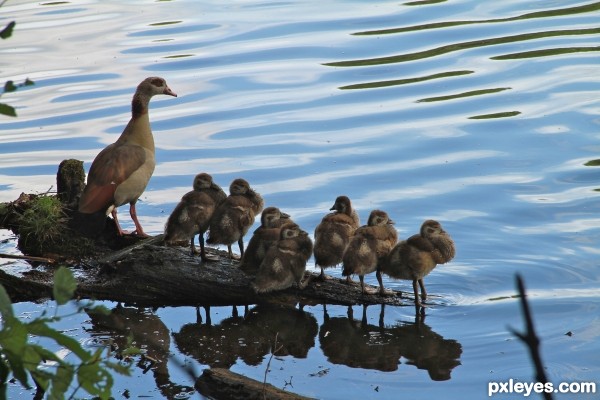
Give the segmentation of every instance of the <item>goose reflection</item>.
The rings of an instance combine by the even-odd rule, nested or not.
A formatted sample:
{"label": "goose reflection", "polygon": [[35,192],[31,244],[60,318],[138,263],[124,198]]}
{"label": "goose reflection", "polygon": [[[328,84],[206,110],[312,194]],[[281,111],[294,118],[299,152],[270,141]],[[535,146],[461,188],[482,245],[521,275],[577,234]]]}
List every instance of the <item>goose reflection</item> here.
{"label": "goose reflection", "polygon": [[141,358],[137,365],[145,373],[152,370],[157,387],[165,398],[171,399],[179,396],[183,393],[194,391],[192,387],[177,385],[171,382],[168,367],[168,361],[170,354],[170,334],[169,330],[159,317],[152,312],[141,309],[129,307],[123,307],[119,304],[108,315],[91,311],[87,312],[91,319],[92,325],[90,332],[92,336],[104,337],[109,336],[112,341],[113,346],[117,348],[117,354],[129,347],[129,339],[132,345],[138,347],[144,352],[145,357]]}
{"label": "goose reflection", "polygon": [[406,359],[404,363],[427,371],[431,379],[435,381],[441,381],[450,379],[452,369],[459,365],[462,352],[462,345],[455,340],[445,339],[430,328],[424,321],[424,317],[417,312],[414,323],[401,323],[391,326],[384,326],[384,308],[382,304],[379,326],[368,324],[366,313],[366,306],[363,306],[362,320],[354,319],[352,307],[348,307],[347,317],[336,317],[330,318],[324,308],[324,322],[320,329],[319,338],[322,351],[329,361],[335,364],[342,364],[355,368],[374,369],[382,371],[396,371],[402,356]]}
{"label": "goose reflection", "polygon": [[401,354],[400,349],[378,326],[368,325],[366,315],[366,306],[363,306],[362,320],[354,320],[352,306],[348,306],[347,317],[339,317],[329,318],[325,309],[324,316],[324,322],[320,329],[319,340],[323,352],[330,362],[355,368],[372,369],[383,371],[392,371],[397,370]]}
{"label": "goose reflection", "polygon": [[462,352],[462,345],[457,341],[453,339],[445,339],[440,335],[432,330],[430,327],[417,317],[416,323],[402,323],[388,328],[392,334],[395,340],[402,344],[402,354],[407,360],[405,363],[427,371],[431,379],[435,381],[444,381],[451,379],[451,370],[461,364],[460,359]]}
{"label": "goose reflection", "polygon": [[200,319],[196,323],[183,325],[179,332],[173,333],[176,346],[181,353],[189,355],[201,363],[213,367],[228,368],[235,364],[239,357],[247,365],[255,366],[261,364],[265,357],[272,352],[277,356],[283,356],[290,355],[297,358],[306,358],[309,350],[315,346],[315,340],[318,330],[318,324],[314,316],[302,310],[286,306],[264,304],[256,306],[248,310],[244,317],[234,316],[224,319],[218,324],[203,323]]}
{"label": "goose reflection", "polygon": [[179,332],[173,334],[175,344],[182,354],[188,355],[192,357],[202,364],[207,365],[213,368],[228,368],[235,364],[238,354],[242,347],[240,342],[249,334],[248,330],[243,323],[244,318],[238,315],[234,315],[228,318],[224,319],[218,325],[212,325],[209,312],[207,309],[206,323],[203,323],[199,312],[197,310],[197,322],[183,325]]}

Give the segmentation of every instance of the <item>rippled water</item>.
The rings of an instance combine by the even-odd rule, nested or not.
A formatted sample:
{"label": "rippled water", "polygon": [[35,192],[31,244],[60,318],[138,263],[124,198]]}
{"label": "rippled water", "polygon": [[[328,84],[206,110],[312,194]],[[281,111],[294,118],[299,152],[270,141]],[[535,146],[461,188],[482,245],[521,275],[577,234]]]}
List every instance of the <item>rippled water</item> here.
{"label": "rippled water", "polygon": [[[157,169],[137,208],[147,233],[160,233],[167,217],[198,171],[208,171],[222,187],[237,177],[245,177],[270,205],[279,206],[310,233],[339,194],[348,194],[365,222],[370,209],[383,208],[394,218],[401,239],[415,233],[423,219],[438,218],[457,243],[457,258],[448,265],[437,268],[426,280],[429,291],[444,305],[431,308],[424,321],[416,321],[411,307],[387,308],[381,325],[379,307],[368,307],[363,320],[360,305],[349,315],[346,307],[312,306],[282,315],[279,310],[256,309],[246,321],[231,316],[231,307],[211,310],[212,328],[197,322],[194,308],[125,311],[114,318],[137,319],[132,331],[153,332],[163,345],[151,350],[160,364],[150,373],[136,367],[133,379],[116,382],[119,395],[127,388],[133,396],[166,397],[194,384],[180,364],[200,370],[209,365],[220,365],[262,381],[269,356],[265,337],[281,331],[285,348],[272,361],[268,379],[276,386],[318,398],[484,398],[490,381],[533,380],[533,370],[525,348],[506,328],[524,326],[514,294],[514,272],[524,275],[542,345],[543,358],[552,382],[595,380],[599,374],[599,255],[600,227],[598,190],[600,90],[598,1],[460,1],[370,2],[150,1],[90,2],[10,1],[0,9],[0,26],[15,18],[18,23],[12,38],[0,42],[0,80],[31,78],[35,85],[0,98],[17,108],[18,118],[0,117],[0,201],[11,201],[22,192],[46,192],[54,183],[57,166],[64,158],[79,158],[88,164],[102,147],[114,141],[129,118],[129,103],[136,84],[148,75],[164,76],[179,98],[154,98],[150,112],[157,149]],[[65,320],[65,327],[82,326],[72,334],[91,346],[110,335],[123,335],[84,315]],[[2,252],[16,252],[10,233],[3,232]],[[19,304],[16,309],[25,315],[40,313],[39,305]],[[408,282],[385,281],[387,286],[409,291]]]}

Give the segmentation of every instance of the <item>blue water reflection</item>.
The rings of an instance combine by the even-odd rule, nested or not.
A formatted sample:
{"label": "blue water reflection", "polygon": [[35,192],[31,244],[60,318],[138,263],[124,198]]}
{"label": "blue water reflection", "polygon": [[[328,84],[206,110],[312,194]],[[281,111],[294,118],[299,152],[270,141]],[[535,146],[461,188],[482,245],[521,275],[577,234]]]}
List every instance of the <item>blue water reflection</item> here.
{"label": "blue water reflection", "polygon": [[[348,194],[364,221],[372,208],[385,209],[395,221],[401,239],[415,233],[424,219],[438,218],[457,243],[457,258],[427,276],[427,285],[435,303],[424,320],[426,333],[460,344],[461,352],[448,380],[436,381],[411,358],[399,356],[394,368],[349,367],[324,352],[321,330],[304,358],[286,354],[275,358],[268,380],[283,388],[293,375],[293,391],[320,398],[391,398],[401,393],[408,397],[482,398],[490,380],[534,379],[526,349],[506,329],[523,327],[514,295],[514,272],[524,275],[542,342],[542,350],[552,381],[595,380],[600,372],[595,356],[600,348],[597,334],[599,228],[598,144],[600,72],[597,15],[600,3],[591,1],[531,2],[521,0],[444,2],[349,1],[316,2],[206,1],[181,0],[169,2],[71,3],[6,2],[0,22],[17,19],[14,37],[0,43],[0,81],[31,78],[36,84],[2,96],[1,100],[16,107],[19,118],[0,117],[0,201],[13,201],[22,192],[46,192],[52,187],[59,161],[71,157],[84,160],[86,168],[100,149],[117,138],[129,118],[130,99],[136,85],[147,75],[163,75],[179,97],[168,101],[152,100],[150,114],[156,144],[157,168],[138,206],[139,221],[151,233],[160,233],[167,218],[198,172],[207,171],[224,188],[236,177],[245,177],[270,205],[277,205],[311,234],[338,194]],[[394,334],[417,326],[411,307],[386,308],[383,330],[379,331],[379,310],[369,306],[364,325],[359,305],[350,319],[345,307],[313,306],[304,309],[320,328],[329,320],[371,335],[357,346],[396,344]],[[196,322],[193,308],[146,311],[141,317],[163,325],[161,332],[179,332]],[[189,377],[170,364],[193,365],[199,373],[206,363],[177,349],[174,337],[170,342],[169,378],[174,388],[194,386]],[[136,369],[133,381],[119,381],[116,386],[137,396],[168,397],[151,378]],[[235,356],[231,369],[262,381],[267,361],[247,363]],[[212,325],[230,324],[231,307],[212,309]],[[82,317],[69,323],[86,328],[73,334],[86,341],[91,322]],[[3,233],[0,252],[17,253],[12,235]],[[387,280],[386,287],[410,292],[410,282]],[[21,314],[40,312],[40,305],[20,304]],[[23,264],[10,262],[6,268],[24,268]],[[367,283],[376,284],[375,276],[366,276]],[[339,277],[340,267],[330,271]]]}

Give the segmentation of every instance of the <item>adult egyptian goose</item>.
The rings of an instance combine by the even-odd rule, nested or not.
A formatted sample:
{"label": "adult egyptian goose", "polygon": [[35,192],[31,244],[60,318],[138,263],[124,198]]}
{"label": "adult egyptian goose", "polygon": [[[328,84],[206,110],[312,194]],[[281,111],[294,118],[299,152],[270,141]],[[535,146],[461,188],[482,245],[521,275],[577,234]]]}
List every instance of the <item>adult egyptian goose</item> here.
{"label": "adult egyptian goose", "polygon": [[422,225],[419,233],[397,243],[377,269],[377,277],[380,287],[380,293],[385,295],[381,274],[382,273],[396,279],[412,280],[416,306],[421,308],[422,304],[419,298],[417,282],[421,289],[421,300],[425,302],[427,294],[423,280],[437,265],[447,263],[455,257],[455,245],[449,234],[443,230],[441,224],[434,220],[426,220]]}
{"label": "adult egyptian goose", "polygon": [[214,183],[212,176],[206,173],[201,173],[195,176],[193,184],[193,190],[184,195],[169,217],[165,226],[165,236],[164,240],[167,245],[172,245],[183,241],[191,243],[191,253],[193,256],[196,252],[194,241],[195,234],[199,234],[198,240],[200,245],[200,256],[203,261],[207,260],[204,243],[204,234],[207,230],[209,226],[210,220],[216,208],[225,200],[227,196],[220,186]]}
{"label": "adult egyptian goose", "polygon": [[[340,196],[336,198],[334,205],[330,209],[334,212],[325,215],[315,229],[315,237],[314,250],[315,264],[321,268],[319,279],[325,280],[324,268],[329,268],[341,263],[343,255],[355,231],[360,225],[359,215],[353,210],[350,199],[346,196]],[[348,274],[347,280],[351,283],[351,276]]]}
{"label": "adult egyptian goose", "polygon": [[87,178],[87,184],[79,201],[78,211],[82,214],[106,213],[113,216],[119,235],[126,234],[121,228],[117,218],[117,207],[130,203],[130,214],[136,228],[134,233],[142,237],[147,237],[138,220],[135,206],[138,199],[144,191],[155,168],[155,150],[154,141],[150,126],[148,107],[150,100],[154,95],[163,94],[173,96],[177,96],[168,86],[165,80],[159,77],[149,77],[142,81],[138,86],[132,100],[132,117],[117,141],[103,149],[96,157],[92,163]]}
{"label": "adult egyptian goose", "polygon": [[307,262],[312,253],[313,247],[312,241],[306,232],[300,229],[297,224],[291,222],[281,226],[280,237],[277,243],[271,246],[267,252],[260,266],[252,286],[257,293],[263,293],[286,289],[296,284],[302,290],[309,282],[309,280],[302,282]]}
{"label": "adult egyptian goose", "polygon": [[261,196],[251,188],[248,182],[244,179],[238,178],[233,181],[230,185],[230,194],[220,206],[216,209],[210,222],[208,244],[224,244],[228,246],[228,252],[231,260],[233,256],[231,245],[237,241],[240,251],[240,258],[244,253],[244,244],[243,240],[244,236],[255,221],[255,217],[261,212],[264,206],[264,202]]}
{"label": "adult egyptian goose", "polygon": [[261,226],[255,230],[244,252],[244,254],[240,262],[240,267],[246,274],[255,275],[269,248],[279,240],[281,227],[288,222],[292,222],[289,215],[280,211],[278,207],[267,207],[262,211],[261,218]]}
{"label": "adult egyptian goose", "polygon": [[391,220],[386,212],[379,210],[374,210],[370,213],[368,224],[357,229],[343,255],[343,269],[342,276],[348,276],[354,274],[359,275],[362,293],[367,293],[364,283],[364,275],[374,272],[377,268],[378,262],[385,257],[395,244],[397,240],[397,233],[393,225],[394,221]]}

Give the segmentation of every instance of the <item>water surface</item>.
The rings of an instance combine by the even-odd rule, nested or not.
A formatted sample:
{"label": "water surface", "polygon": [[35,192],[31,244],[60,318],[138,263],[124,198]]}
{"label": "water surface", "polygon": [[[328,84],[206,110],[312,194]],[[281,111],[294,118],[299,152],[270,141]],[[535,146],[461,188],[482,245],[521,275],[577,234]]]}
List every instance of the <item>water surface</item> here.
{"label": "water surface", "polygon": [[[83,159],[87,169],[100,148],[114,141],[127,122],[133,89],[145,76],[163,75],[179,98],[153,98],[150,112],[157,149],[157,167],[137,210],[148,233],[160,233],[169,214],[199,171],[209,172],[224,188],[235,178],[244,176],[269,204],[278,206],[310,233],[340,194],[349,195],[364,222],[372,208],[389,212],[402,239],[417,232],[423,219],[438,218],[457,243],[457,258],[433,272],[425,281],[437,302],[420,321],[410,307],[366,308],[316,305],[293,311],[253,308],[247,318],[233,317],[231,307],[212,308],[210,326],[203,311],[199,323],[195,309],[116,310],[114,318],[133,322],[124,324],[159,362],[153,368],[135,367],[133,378],[116,381],[116,396],[164,398],[193,396],[193,381],[182,365],[198,373],[208,366],[222,366],[262,381],[276,332],[285,346],[271,361],[268,381],[277,387],[315,397],[331,399],[354,398],[484,398],[490,381],[533,381],[532,367],[525,348],[507,329],[523,327],[514,288],[514,273],[522,273],[528,289],[548,375],[553,382],[592,381],[599,375],[599,294],[598,139],[600,83],[598,1],[519,1],[364,2],[343,0],[326,2],[194,1],[132,2],[8,2],[0,10],[0,26],[15,18],[15,35],[0,46],[0,81],[32,79],[36,84],[1,98],[17,108],[18,118],[0,118],[0,201],[15,200],[21,192],[45,192],[53,188],[57,166],[65,158]],[[83,314],[64,321],[63,328],[91,347],[125,333]],[[24,317],[39,314],[45,305],[21,303],[15,306]],[[17,253],[12,235],[4,230],[1,252]],[[395,290],[411,290],[408,282],[385,281]],[[4,268],[25,269],[28,265],[4,261]],[[132,227],[123,208],[123,225]]]}

